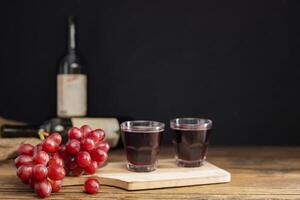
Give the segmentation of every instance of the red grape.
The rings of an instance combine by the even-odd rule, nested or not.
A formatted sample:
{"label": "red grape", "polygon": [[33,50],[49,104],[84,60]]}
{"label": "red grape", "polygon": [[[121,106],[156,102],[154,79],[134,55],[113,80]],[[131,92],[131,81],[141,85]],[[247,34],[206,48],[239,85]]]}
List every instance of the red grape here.
{"label": "red grape", "polygon": [[95,173],[98,166],[98,163],[95,161],[91,161],[91,164],[88,166],[84,168],[86,174],[94,174]]}
{"label": "red grape", "polygon": [[100,188],[100,184],[98,180],[95,178],[90,178],[86,180],[84,186],[86,192],[90,194],[94,194],[98,192]]}
{"label": "red grape", "polygon": [[21,144],[18,149],[19,155],[26,155],[33,156],[34,148],[34,146],[30,144]]}
{"label": "red grape", "polygon": [[48,169],[48,177],[53,180],[60,180],[64,178],[66,174],[66,173],[63,167],[56,165],[52,165],[54,166],[49,166]]}
{"label": "red grape", "polygon": [[100,148],[99,147],[91,151],[90,155],[91,155],[92,160],[99,162],[101,162],[105,160],[106,160],[107,156],[107,153]]}
{"label": "red grape", "polygon": [[[101,135],[102,132],[94,130],[95,131],[91,131],[87,133],[86,137],[91,139],[95,142],[94,143],[100,142],[98,141],[102,140]],[[98,129],[96,130],[100,130],[102,129]]]}
{"label": "red grape", "polygon": [[53,133],[47,138],[54,140],[57,144],[61,144],[62,138],[60,134],[58,133]]}
{"label": "red grape", "polygon": [[94,140],[89,138],[84,138],[81,142],[81,148],[84,150],[89,151],[93,149],[94,149],[95,145]]}
{"label": "red grape", "polygon": [[32,166],[27,165],[24,165],[20,166],[17,170],[17,175],[20,179],[21,181],[25,183],[29,182],[29,180],[32,176]]}
{"label": "red grape", "polygon": [[60,156],[64,158],[68,156],[68,152],[65,145],[61,145],[59,149],[59,154],[62,155]]}
{"label": "red grape", "polygon": [[40,151],[36,153],[34,157],[34,160],[36,164],[40,164],[47,165],[47,164],[49,160],[49,155],[44,151]]}
{"label": "red grape", "polygon": [[48,164],[48,166],[52,166],[55,165],[59,166],[64,167],[64,163],[63,159],[59,156],[55,157],[52,156],[49,161]]}
{"label": "red grape", "polygon": [[83,134],[83,136],[86,136],[88,132],[92,131],[92,128],[88,125],[83,125],[83,127],[82,125],[80,129]]}
{"label": "red grape", "polygon": [[80,150],[80,143],[79,141],[74,139],[70,139],[66,144],[66,148],[68,152],[68,153],[73,154],[77,154]]}
{"label": "red grape", "polygon": [[79,167],[75,167],[77,168],[71,170],[73,176],[79,176],[83,174],[83,169]]}
{"label": "red grape", "polygon": [[64,161],[62,159],[58,158],[54,159],[55,158],[51,158],[48,163],[48,166],[57,166],[64,167]]}
{"label": "red grape", "polygon": [[40,181],[46,178],[48,172],[47,167],[41,164],[36,164],[38,165],[33,166],[32,171],[32,176],[35,180]]}
{"label": "red grape", "polygon": [[66,158],[65,159],[65,164],[68,169],[72,170],[78,167],[78,165],[77,164],[74,156],[70,156]]}
{"label": "red grape", "polygon": [[42,151],[42,144],[39,144],[35,146],[34,149],[34,155],[35,155],[40,151]]}
{"label": "red grape", "polygon": [[68,134],[68,138],[70,139],[74,139],[80,141],[81,141],[82,137],[83,139],[83,134],[80,130],[79,128],[74,127],[70,129],[69,128]]}
{"label": "red grape", "polygon": [[83,151],[79,152],[76,156],[76,162],[78,166],[83,168],[89,166],[91,162],[91,157],[89,153],[85,151]]}
{"label": "red grape", "polygon": [[36,182],[35,185],[35,191],[39,197],[44,198],[50,196],[52,189],[51,184],[46,179],[39,182]]}
{"label": "red grape", "polygon": [[62,159],[62,156],[57,152],[55,153],[51,153],[50,158],[56,158],[54,159],[58,158]]}
{"label": "red grape", "polygon": [[94,132],[96,132],[99,136],[99,140],[101,141],[105,138],[106,134],[104,130],[100,129],[95,129]]}
{"label": "red grape", "polygon": [[52,188],[52,192],[57,192],[61,189],[62,185],[62,181],[60,180],[55,180],[57,181],[53,180],[48,181],[50,182]]}
{"label": "red grape", "polygon": [[58,151],[59,147],[59,143],[56,143],[54,139],[48,138],[46,138],[42,144],[43,150],[44,151],[49,153],[53,153],[57,151]]}
{"label": "red grape", "polygon": [[109,151],[110,147],[107,141],[101,141],[97,143],[96,147],[98,147],[104,151],[107,152]]}
{"label": "red grape", "polygon": [[32,157],[27,155],[20,155],[13,161],[15,161],[15,165],[17,168],[21,166],[22,165],[32,165],[33,161]]}

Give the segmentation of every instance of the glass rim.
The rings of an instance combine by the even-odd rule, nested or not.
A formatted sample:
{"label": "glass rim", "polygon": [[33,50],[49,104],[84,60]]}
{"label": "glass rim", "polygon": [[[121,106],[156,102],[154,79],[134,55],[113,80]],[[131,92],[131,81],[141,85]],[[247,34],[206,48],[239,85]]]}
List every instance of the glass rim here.
{"label": "glass rim", "polygon": [[177,118],[170,120],[170,125],[171,129],[182,130],[208,130],[212,129],[212,120],[203,118],[194,118],[188,117],[186,118]]}
{"label": "glass rim", "polygon": [[164,131],[165,127],[165,124],[161,122],[148,120],[133,120],[131,121],[126,121],[120,124],[120,127],[122,131],[138,133],[147,133],[160,132]]}

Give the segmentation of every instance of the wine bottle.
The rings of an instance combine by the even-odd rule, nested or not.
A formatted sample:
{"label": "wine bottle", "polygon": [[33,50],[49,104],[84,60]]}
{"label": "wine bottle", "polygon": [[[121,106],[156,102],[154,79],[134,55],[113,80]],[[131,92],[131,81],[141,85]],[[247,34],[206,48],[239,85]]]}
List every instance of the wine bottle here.
{"label": "wine bottle", "polygon": [[87,78],[84,67],[81,62],[80,58],[76,51],[76,36],[75,17],[68,17],[68,51],[66,55],[62,59],[59,65],[59,68],[57,76],[57,115],[62,118],[75,117],[79,117],[86,116],[87,110]]}
{"label": "wine bottle", "polygon": [[6,125],[2,125],[0,129],[0,136],[3,138],[7,138],[24,137],[39,137],[38,133],[40,128],[39,127],[38,125],[14,125],[4,124]]}
{"label": "wine bottle", "polygon": [[106,133],[106,139],[112,148],[117,146],[119,140],[120,134],[120,130],[118,120],[115,118],[53,118],[46,121],[40,126],[36,125],[3,125],[0,130],[0,136],[4,138],[19,137],[39,137],[39,132],[45,132],[50,133],[57,132],[61,134],[64,142],[66,142],[67,138],[67,133],[70,128],[74,126],[76,127],[80,127],[85,124],[88,124],[91,128],[95,129],[99,128],[103,129]]}

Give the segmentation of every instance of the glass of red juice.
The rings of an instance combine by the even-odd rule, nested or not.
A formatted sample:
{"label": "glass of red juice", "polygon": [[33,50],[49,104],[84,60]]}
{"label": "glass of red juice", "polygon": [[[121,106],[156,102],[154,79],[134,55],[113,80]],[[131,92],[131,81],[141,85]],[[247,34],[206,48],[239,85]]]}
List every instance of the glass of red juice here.
{"label": "glass of red juice", "polygon": [[170,126],[173,132],[173,138],[172,142],[175,148],[175,154],[176,164],[181,167],[197,167],[201,166],[206,158],[208,148],[209,140],[212,128],[212,121],[208,119],[194,118],[178,118],[170,120]]}
{"label": "glass of red juice", "polygon": [[125,151],[127,159],[127,169],[131,171],[140,172],[149,172],[155,170],[156,168],[162,134],[165,126],[164,123],[153,121],[126,121],[121,124],[121,133]]}

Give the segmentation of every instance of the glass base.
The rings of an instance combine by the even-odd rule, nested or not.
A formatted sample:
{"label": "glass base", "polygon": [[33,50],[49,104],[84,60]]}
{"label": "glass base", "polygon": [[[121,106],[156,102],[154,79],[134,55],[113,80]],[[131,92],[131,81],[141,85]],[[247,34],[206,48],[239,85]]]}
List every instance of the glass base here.
{"label": "glass base", "polygon": [[176,162],[177,166],[182,167],[199,167],[203,165],[203,160],[189,161],[183,160],[176,158]]}
{"label": "glass base", "polygon": [[129,163],[126,164],[128,170],[130,171],[139,172],[150,172],[155,170],[156,168],[156,164],[150,165],[136,165]]}

